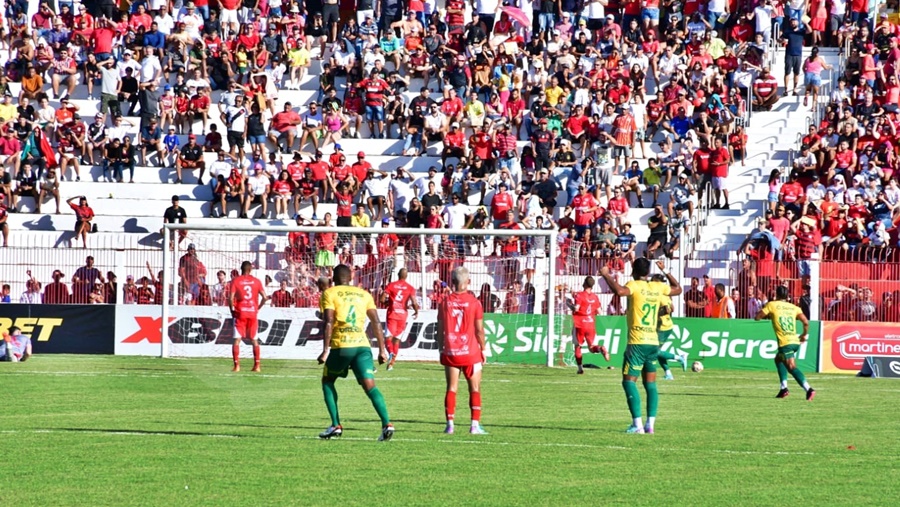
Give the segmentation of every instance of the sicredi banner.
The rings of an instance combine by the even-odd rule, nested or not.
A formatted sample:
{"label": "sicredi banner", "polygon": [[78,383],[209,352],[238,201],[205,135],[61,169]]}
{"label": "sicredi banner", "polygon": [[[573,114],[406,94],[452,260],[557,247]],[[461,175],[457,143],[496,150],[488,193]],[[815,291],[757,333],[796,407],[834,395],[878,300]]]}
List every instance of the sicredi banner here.
{"label": "sicredi banner", "polygon": [[90,354],[112,354],[114,350],[115,309],[113,305],[50,305],[4,304],[0,306],[0,334],[8,331],[10,327],[17,326],[23,334],[31,337],[33,351],[35,355],[51,353]]}
{"label": "sicredi banner", "polygon": [[[672,338],[662,348],[676,354],[685,352],[689,354],[689,362],[701,361],[706,368],[737,370],[771,370],[778,347],[771,322],[735,319],[675,318]],[[598,354],[584,354],[585,362],[603,367],[610,365],[621,366],[627,339],[627,325],[625,316],[597,317],[597,328],[598,344],[607,346],[612,360],[608,363]],[[819,322],[810,322],[809,340],[801,345],[797,360],[798,367],[805,372],[816,372],[819,349]],[[571,338],[571,316],[564,321],[564,338]],[[803,329],[798,322],[797,329]]]}
{"label": "sicredi banner", "polygon": [[823,326],[822,341],[822,372],[835,373],[858,373],[867,356],[878,356],[900,360],[900,328],[897,324],[868,322],[824,322]]}

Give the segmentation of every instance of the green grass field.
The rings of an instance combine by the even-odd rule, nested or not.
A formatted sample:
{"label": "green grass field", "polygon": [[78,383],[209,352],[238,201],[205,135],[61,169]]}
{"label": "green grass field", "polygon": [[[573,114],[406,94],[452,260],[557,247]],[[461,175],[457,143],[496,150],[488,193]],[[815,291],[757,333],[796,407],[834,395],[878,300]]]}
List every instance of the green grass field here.
{"label": "green grass field", "polygon": [[4,442],[0,462],[0,506],[130,505],[575,505],[884,505],[892,503],[900,490],[898,402],[900,382],[817,375],[808,375],[819,396],[809,404],[794,384],[790,398],[776,401],[776,373],[712,371],[677,373],[675,382],[660,382],[661,404],[656,435],[624,435],[629,419],[617,370],[590,370],[578,377],[572,369],[489,365],[485,370],[483,423],[490,435],[476,438],[468,434],[468,396],[459,396],[457,435],[443,435],[443,372],[436,364],[399,364],[395,371],[377,373],[397,431],[393,442],[375,442],[380,426],[366,397],[352,380],[339,381],[340,405],[345,432],[340,440],[322,441],[315,437],[328,423],[318,379],[320,368],[310,362],[264,361],[264,374],[230,373],[230,360],[170,360],[116,357],[40,356],[24,364],[0,363],[4,400],[0,415]]}

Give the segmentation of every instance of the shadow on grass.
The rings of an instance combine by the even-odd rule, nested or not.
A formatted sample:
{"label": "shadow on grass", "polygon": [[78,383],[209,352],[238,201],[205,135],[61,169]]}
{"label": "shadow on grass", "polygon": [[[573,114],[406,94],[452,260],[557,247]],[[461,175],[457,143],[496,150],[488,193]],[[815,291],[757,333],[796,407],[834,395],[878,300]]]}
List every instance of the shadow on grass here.
{"label": "shadow on grass", "polygon": [[739,398],[760,398],[758,399],[770,398],[767,396],[753,396],[734,394],[720,394],[698,393],[665,393],[665,397],[672,396],[680,396],[703,397],[716,397]]}
{"label": "shadow on grass", "polygon": [[[235,426],[251,428],[270,429],[299,430],[306,430],[321,431],[325,426],[320,425],[316,426],[281,425],[249,424],[245,423],[225,422],[220,423],[212,422],[190,422],[182,424],[188,424],[200,426],[215,426],[219,427],[224,426],[233,427]],[[168,424],[168,422],[158,421],[156,422],[160,424]],[[327,418],[325,418],[323,424],[327,424]]]}
{"label": "shadow on grass", "polygon": [[[548,426],[497,424],[491,423],[489,427],[496,428],[525,429],[526,430],[542,430],[565,431],[584,431],[584,428],[572,428]],[[440,421],[405,420],[403,419],[391,419],[393,423],[415,424],[439,426],[442,427],[446,425],[446,422]]]}
{"label": "shadow on grass", "polygon": [[43,428],[44,431],[84,433],[106,433],[110,434],[149,435],[192,436],[221,436],[233,438],[243,438],[250,437],[250,435],[244,435],[229,433],[213,433],[190,431],[162,430],[151,430],[131,429],[121,428],[117,429],[109,428]]}

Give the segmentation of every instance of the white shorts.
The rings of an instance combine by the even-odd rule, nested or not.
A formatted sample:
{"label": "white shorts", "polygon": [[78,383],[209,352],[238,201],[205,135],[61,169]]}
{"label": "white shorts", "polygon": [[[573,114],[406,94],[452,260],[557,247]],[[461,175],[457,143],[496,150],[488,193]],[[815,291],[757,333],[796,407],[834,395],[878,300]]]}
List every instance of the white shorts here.
{"label": "white shorts", "polygon": [[238,18],[237,9],[231,10],[222,8],[220,14],[220,24],[239,24]]}
{"label": "white shorts", "polygon": [[529,255],[525,257],[524,269],[527,270],[535,270],[536,268],[536,257],[533,255]]}
{"label": "white shorts", "polygon": [[721,190],[726,189],[726,178],[720,177],[711,177],[712,188],[716,190]]}

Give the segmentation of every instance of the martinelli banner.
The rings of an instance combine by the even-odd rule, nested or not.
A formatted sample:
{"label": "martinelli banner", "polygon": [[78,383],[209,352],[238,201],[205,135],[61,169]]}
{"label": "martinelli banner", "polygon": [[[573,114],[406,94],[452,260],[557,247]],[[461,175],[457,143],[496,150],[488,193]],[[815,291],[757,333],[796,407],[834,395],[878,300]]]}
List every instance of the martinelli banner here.
{"label": "martinelli banner", "polygon": [[895,359],[900,359],[900,328],[897,324],[868,322],[824,322],[823,326],[822,341],[822,372],[831,373],[855,373],[859,372],[867,356],[879,356]]}

